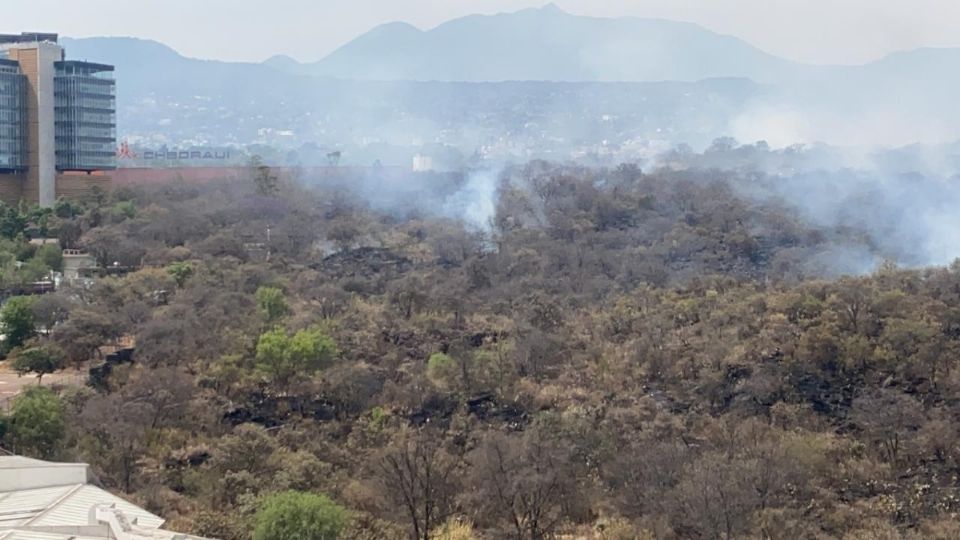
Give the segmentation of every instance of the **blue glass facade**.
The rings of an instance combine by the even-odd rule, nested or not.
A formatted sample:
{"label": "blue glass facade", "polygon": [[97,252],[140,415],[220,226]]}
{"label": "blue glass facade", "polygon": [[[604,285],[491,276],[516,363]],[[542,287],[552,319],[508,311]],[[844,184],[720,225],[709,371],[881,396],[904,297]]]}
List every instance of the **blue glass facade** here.
{"label": "blue glass facade", "polygon": [[60,171],[80,171],[107,170],[116,168],[116,141],[115,86],[112,66],[78,61],[62,61],[55,64],[55,120],[56,166]]}
{"label": "blue glass facade", "polygon": [[20,71],[18,64],[12,61],[0,59],[0,171],[5,172],[23,171],[26,167],[26,151],[27,147],[26,134],[26,80]]}

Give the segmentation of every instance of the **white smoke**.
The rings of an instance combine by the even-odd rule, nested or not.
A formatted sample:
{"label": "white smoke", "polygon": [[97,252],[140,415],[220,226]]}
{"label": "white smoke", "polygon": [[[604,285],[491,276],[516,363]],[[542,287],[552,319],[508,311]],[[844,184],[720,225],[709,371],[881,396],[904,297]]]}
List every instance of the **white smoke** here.
{"label": "white smoke", "polygon": [[816,141],[814,130],[807,115],[792,107],[764,104],[750,108],[733,118],[730,125],[730,133],[732,137],[740,141],[766,141],[772,148],[783,148],[796,144],[812,143]]}
{"label": "white smoke", "polygon": [[499,175],[496,171],[489,169],[470,172],[462,188],[446,199],[443,205],[442,214],[447,217],[461,220],[471,228],[482,231],[489,231],[492,226],[492,221],[495,214]]}
{"label": "white smoke", "polygon": [[728,134],[739,141],[753,141],[764,140],[774,148],[783,148],[796,144],[824,143],[839,147],[871,149],[899,147],[914,144],[938,145],[955,141],[960,136],[960,132],[952,115],[919,114],[915,111],[891,110],[887,104],[845,108],[842,103],[806,102],[785,98],[777,100],[767,100],[750,104],[729,120]]}

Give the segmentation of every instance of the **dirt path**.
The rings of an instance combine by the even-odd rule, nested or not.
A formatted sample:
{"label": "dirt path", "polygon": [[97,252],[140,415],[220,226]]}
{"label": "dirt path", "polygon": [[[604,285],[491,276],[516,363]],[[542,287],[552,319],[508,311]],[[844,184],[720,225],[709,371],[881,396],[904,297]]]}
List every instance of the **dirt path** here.
{"label": "dirt path", "polygon": [[[7,362],[0,362],[0,409],[7,409],[12,399],[26,387],[32,385],[37,385],[37,379],[34,375],[20,377],[9,366]],[[43,386],[79,386],[85,383],[87,372],[83,370],[68,369],[60,372],[43,376]]]}

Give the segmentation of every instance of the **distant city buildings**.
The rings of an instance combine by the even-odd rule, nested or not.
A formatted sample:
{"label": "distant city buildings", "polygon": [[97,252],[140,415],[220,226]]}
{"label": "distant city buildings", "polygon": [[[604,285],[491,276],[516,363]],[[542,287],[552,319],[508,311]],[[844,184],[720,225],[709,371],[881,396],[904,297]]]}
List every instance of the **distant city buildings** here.
{"label": "distant city buildings", "polygon": [[413,158],[412,168],[413,172],[428,172],[434,170],[433,159],[429,156],[420,154],[416,154]]}
{"label": "distant city buildings", "polygon": [[9,203],[24,201],[49,207],[61,196],[78,196],[97,186],[108,188],[110,179],[105,172],[116,168],[115,84],[112,66],[89,62],[68,60],[56,34],[26,33],[19,35],[0,35],[0,199]]}

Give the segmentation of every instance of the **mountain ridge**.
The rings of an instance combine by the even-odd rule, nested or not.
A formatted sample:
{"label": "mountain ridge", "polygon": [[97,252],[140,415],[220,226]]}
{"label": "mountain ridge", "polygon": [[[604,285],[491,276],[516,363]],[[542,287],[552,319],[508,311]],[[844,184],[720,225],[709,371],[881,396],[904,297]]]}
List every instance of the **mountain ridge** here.
{"label": "mountain ridge", "polygon": [[[281,54],[260,63],[239,63],[189,58],[158,42],[133,38],[105,38],[63,39],[70,57],[114,64],[119,82],[118,103],[128,110],[127,119],[144,113],[155,96],[174,103],[197,102],[196,95],[257,119],[252,103],[309,103],[320,98],[324,87],[346,89],[351,81],[368,84],[375,104],[388,110],[400,98],[391,92],[408,86],[379,83],[406,82],[474,83],[521,82],[608,83],[693,82],[743,78],[776,91],[762,90],[762,97],[744,105],[734,122],[738,128],[749,127],[740,136],[750,140],[778,131],[780,139],[858,141],[863,137],[904,142],[954,139],[960,135],[960,112],[953,104],[960,89],[960,73],[951,66],[960,65],[960,48],[923,48],[896,52],[873,62],[855,66],[801,64],[769,54],[737,38],[712,32],[691,23],[629,17],[610,19],[575,16],[558,9],[544,8],[494,15],[475,15],[453,20],[424,31],[405,23],[390,23],[379,26],[344,45],[319,62],[302,63]],[[554,100],[571,99],[559,89],[544,92]],[[164,115],[184,114],[174,107]],[[506,111],[512,104],[504,103],[497,106]],[[487,87],[488,96],[498,93]]]}
{"label": "mountain ridge", "polygon": [[378,26],[345,44],[317,62],[301,64],[297,73],[369,80],[432,80],[478,82],[495,82],[508,80],[603,81],[615,82],[672,80],[689,81],[720,77],[744,77],[763,82],[771,82],[772,76],[795,68],[798,64],[769,54],[735,37],[716,33],[692,23],[632,17],[606,18],[573,15],[550,5],[544,7],[490,15],[470,15],[453,19],[425,31],[406,24],[390,23]]}
{"label": "mountain ridge", "polygon": [[383,23],[347,42],[318,61],[270,64],[290,73],[360,80],[390,80],[484,82],[516,80],[623,82],[689,81],[740,76],[760,83],[793,84],[830,78],[839,73],[877,70],[895,63],[897,58],[928,56],[934,51],[945,61],[960,61],[960,48],[921,48],[893,52],[873,61],[856,65],[800,63],[769,53],[736,36],[715,32],[694,23],[658,18],[585,16],[570,14],[552,3],[543,7],[490,15],[469,15],[448,21],[427,30],[402,22]]}
{"label": "mountain ridge", "polygon": [[[71,57],[113,63],[129,71],[137,64],[177,63],[208,68],[256,70],[258,65],[286,75],[324,76],[357,80],[432,80],[454,82],[551,81],[564,82],[618,82],[695,81],[718,78],[748,78],[760,83],[782,83],[838,71],[863,72],[887,67],[900,71],[916,68],[908,62],[918,59],[922,62],[960,62],[960,47],[924,47],[892,52],[878,59],[862,64],[807,64],[786,59],[764,51],[735,36],[714,32],[694,23],[657,18],[626,17],[595,17],[570,14],[553,4],[542,7],[491,15],[470,15],[450,20],[425,31],[400,20],[378,25],[344,44],[317,62],[302,62],[280,52],[261,62],[239,62],[189,57],[159,41],[125,36],[76,38],[64,37],[62,41]],[[635,30],[642,27],[668,34],[672,39],[685,38],[697,46],[697,40],[707,39],[752,56],[754,62],[767,62],[767,70],[703,69],[690,68],[673,70],[672,76],[653,76],[636,71],[630,76],[615,77],[618,71],[593,61],[595,70],[580,70],[581,77],[545,76],[544,70],[529,66],[513,67],[514,77],[450,77],[440,73],[433,76],[417,76],[416,71],[443,64],[432,58],[421,59],[401,69],[365,64],[354,56],[357,48],[373,47],[377,50],[359,52],[379,56],[381,65],[411,57],[409,45],[424,46],[410,41],[435,36],[462,41],[464,31],[470,32],[476,24],[527,24],[531,19],[542,22],[544,17],[576,24],[603,24]],[[539,39],[549,41],[551,28],[529,34]],[[607,38],[599,52],[614,53],[609,46],[619,44]],[[659,56],[668,59],[675,59],[680,47]],[[554,65],[570,59],[569,55],[555,60]],[[450,50],[431,44],[430,49]],[[743,58],[738,57],[729,63],[741,63]],[[620,74],[631,74],[629,70],[619,69]],[[702,53],[706,48],[702,44],[696,52]],[[629,50],[623,50],[620,55],[629,56]]]}

